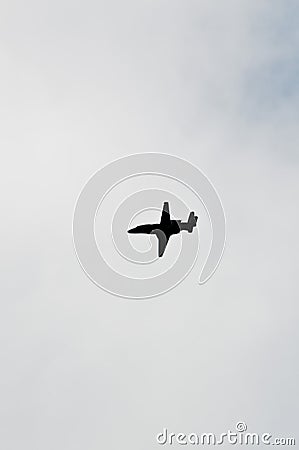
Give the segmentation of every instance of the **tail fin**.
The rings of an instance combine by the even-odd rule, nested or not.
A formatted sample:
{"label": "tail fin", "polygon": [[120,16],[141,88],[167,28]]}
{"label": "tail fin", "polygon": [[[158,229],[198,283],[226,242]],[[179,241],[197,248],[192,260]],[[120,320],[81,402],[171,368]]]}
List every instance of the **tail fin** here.
{"label": "tail fin", "polygon": [[193,229],[196,225],[198,218],[198,216],[195,216],[194,211],[193,211],[189,214],[188,223],[188,231],[190,234],[193,230]]}

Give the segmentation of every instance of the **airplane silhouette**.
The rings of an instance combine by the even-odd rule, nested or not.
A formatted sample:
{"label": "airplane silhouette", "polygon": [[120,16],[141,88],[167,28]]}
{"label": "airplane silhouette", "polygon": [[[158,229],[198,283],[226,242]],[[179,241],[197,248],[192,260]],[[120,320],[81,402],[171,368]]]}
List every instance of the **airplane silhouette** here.
{"label": "airplane silhouette", "polygon": [[159,257],[162,257],[164,253],[170,237],[175,234],[177,234],[184,230],[185,230],[191,233],[196,225],[198,218],[194,213],[195,212],[190,212],[189,217],[187,222],[183,222],[180,220],[171,220],[169,210],[169,202],[164,202],[160,223],[152,224],[148,224],[140,225],[127,231],[128,233],[135,234],[153,234],[157,236],[159,244]]}

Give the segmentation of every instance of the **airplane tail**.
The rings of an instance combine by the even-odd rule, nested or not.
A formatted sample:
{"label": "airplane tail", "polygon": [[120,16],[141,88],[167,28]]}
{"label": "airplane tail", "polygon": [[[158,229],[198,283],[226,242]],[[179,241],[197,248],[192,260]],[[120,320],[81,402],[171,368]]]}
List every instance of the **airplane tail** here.
{"label": "airplane tail", "polygon": [[188,228],[188,232],[191,233],[196,225],[198,218],[198,216],[195,216],[194,211],[192,211],[189,215],[189,216],[187,224]]}

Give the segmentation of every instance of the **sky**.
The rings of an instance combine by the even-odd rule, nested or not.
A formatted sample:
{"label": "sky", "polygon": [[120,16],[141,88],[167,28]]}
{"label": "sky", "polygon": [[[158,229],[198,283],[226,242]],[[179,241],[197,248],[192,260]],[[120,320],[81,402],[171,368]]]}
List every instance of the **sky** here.
{"label": "sky", "polygon": [[[14,450],[157,449],[156,435],[166,427],[173,432],[225,432],[244,420],[251,432],[270,433],[277,437],[297,437],[298,397],[298,229],[299,59],[299,4],[293,0],[162,1],[59,1],[14,0],[0,4],[0,86],[1,208],[1,303],[0,448]],[[114,297],[92,284],[77,262],[72,239],[72,220],[75,204],[82,187],[94,172],[115,159],[138,152],[163,152],[184,158],[201,169],[213,183],[223,203],[227,222],[227,242],[222,262],[213,277],[203,286],[197,286],[198,267],[174,290],[152,300],[136,301]],[[205,232],[199,236],[205,243]]]}

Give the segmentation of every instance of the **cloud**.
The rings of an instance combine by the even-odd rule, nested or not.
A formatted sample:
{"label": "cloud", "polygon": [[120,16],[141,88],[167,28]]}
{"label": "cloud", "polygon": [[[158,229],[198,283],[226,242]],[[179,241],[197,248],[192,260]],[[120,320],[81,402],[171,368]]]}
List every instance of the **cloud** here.
{"label": "cloud", "polygon": [[[1,5],[1,131],[3,200],[1,225],[3,237],[1,272],[5,280],[1,304],[2,361],[1,448],[19,449],[128,449],[153,448],[156,434],[164,427],[195,432],[225,431],[239,420],[246,420],[251,431],[271,432],[293,437],[295,429],[298,360],[294,346],[298,342],[297,319],[298,213],[296,209],[298,186],[298,39],[296,2],[237,1],[83,2],[54,1],[50,3],[30,1],[25,3],[14,1]],[[139,303],[114,298],[96,288],[81,271],[72,248],[71,221],[76,198],[84,183],[95,170],[115,158],[139,151],[163,151],[184,157],[200,167],[212,180],[223,201],[227,216],[228,234],[226,253],[218,271],[208,284],[195,289],[192,277],[172,292],[156,300]]]}

